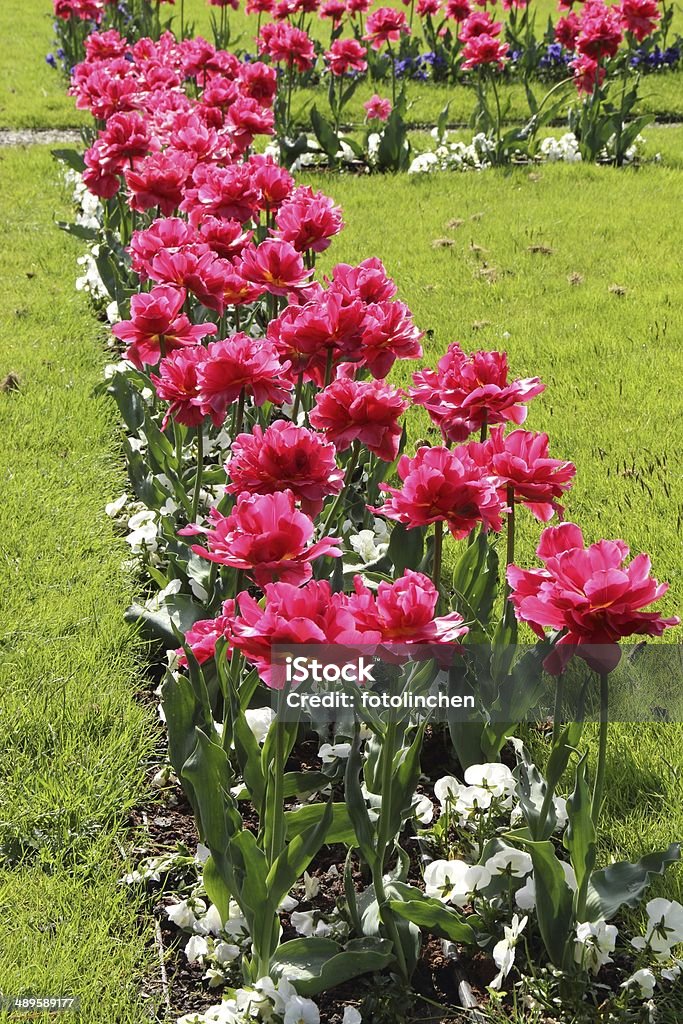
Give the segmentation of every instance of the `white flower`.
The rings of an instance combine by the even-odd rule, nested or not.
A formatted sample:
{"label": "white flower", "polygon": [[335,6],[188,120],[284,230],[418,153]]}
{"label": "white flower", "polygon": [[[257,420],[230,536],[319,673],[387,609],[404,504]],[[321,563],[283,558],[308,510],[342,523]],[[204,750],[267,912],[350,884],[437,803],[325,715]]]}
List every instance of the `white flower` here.
{"label": "white flower", "polygon": [[185,953],[189,963],[199,962],[203,962],[203,958],[209,954],[209,947],[207,939],[201,936],[193,935],[189,940],[185,947]]}
{"label": "white flower", "polygon": [[253,709],[246,709],[245,716],[248,725],[258,743],[263,743],[268,733],[270,727],[275,716],[273,709],[268,707]]}
{"label": "white flower", "polygon": [[427,796],[415,795],[413,806],[413,813],[419,822],[426,825],[432,821],[434,814],[434,808],[432,803]]}
{"label": "white flower", "polygon": [[209,849],[203,843],[198,843],[194,858],[196,865],[204,865],[208,860],[211,854]]}
{"label": "white flower", "polygon": [[431,897],[435,897],[444,902],[450,902],[458,906],[464,906],[468,901],[471,894],[479,888],[483,888],[490,882],[490,874],[487,869],[478,865],[470,865],[463,861],[457,860],[448,861],[444,860],[437,860],[429,864],[425,870],[424,875],[426,894]]}
{"label": "white flower", "polygon": [[595,922],[585,922],[577,924],[574,957],[576,962],[582,964],[596,974],[604,964],[611,962],[610,953],[614,951],[618,931],[615,926],[607,924],[601,919]]}
{"label": "white flower", "polygon": [[363,563],[365,564],[376,561],[385,554],[388,548],[388,541],[378,539],[378,535],[375,530],[365,529],[348,539],[352,549],[357,552]]}
{"label": "white flower", "polygon": [[438,168],[438,159],[435,153],[427,152],[416,156],[411,163],[408,169],[408,174],[428,173]]}
{"label": "white flower", "polygon": [[320,1014],[317,1006],[313,1000],[305,998],[296,994],[290,999],[285,1008],[283,1020],[283,1024],[320,1024]]}
{"label": "white flower", "polygon": [[220,914],[217,907],[213,903],[201,918],[197,925],[197,931],[201,934],[210,934],[216,936],[220,935],[222,928],[222,922]]}
{"label": "white flower", "polygon": [[349,1005],[345,1005],[343,1015],[342,1024],[362,1024],[362,1017],[360,1013],[356,1008]]}
{"label": "white flower", "polygon": [[235,960],[240,954],[240,948],[236,945],[220,941],[214,945],[213,954],[214,959],[221,965],[225,965]]}
{"label": "white flower", "polygon": [[464,780],[470,786],[482,787],[490,791],[493,796],[501,800],[511,800],[514,794],[516,783],[511,771],[507,766],[496,763],[489,763],[485,764],[476,764],[471,766],[465,771]]}
{"label": "white flower", "polygon": [[662,898],[656,898],[648,902],[645,909],[648,916],[648,924],[645,936],[633,939],[631,944],[638,949],[649,948],[660,962],[668,959],[673,946],[683,941],[683,907],[680,903]]}
{"label": "white flower", "polygon": [[320,888],[320,882],[318,878],[313,877],[305,870],[303,877],[305,896],[306,900],[312,900],[319,894]]}
{"label": "white flower", "polygon": [[206,909],[206,904],[200,899],[194,900],[183,900],[173,905],[166,908],[166,913],[169,919],[179,928],[185,930],[194,930],[197,923],[197,917],[196,910],[200,914],[204,913]]}
{"label": "white flower", "polygon": [[114,300],[108,304],[106,308],[106,314],[108,322],[112,325],[120,322],[121,318],[116,300]]}
{"label": "white flower", "polygon": [[515,914],[512,919],[511,925],[504,928],[504,938],[495,945],[492,954],[495,963],[499,970],[498,974],[491,983],[491,988],[496,989],[500,988],[504,979],[509,973],[514,963],[515,957],[515,948],[519,938],[527,923],[528,918],[526,916],[521,919]]}
{"label": "white flower", "polygon": [[510,847],[506,847],[488,859],[485,866],[490,872],[492,876],[505,874],[514,877],[523,877],[531,873],[533,866],[532,858],[528,853]]}
{"label": "white flower", "polygon": [[351,750],[351,743],[339,743],[335,744],[323,743],[319,749],[318,753],[318,757],[322,760],[323,764],[332,763],[336,758],[345,759],[349,757]]}
{"label": "white flower", "polygon": [[656,985],[656,978],[652,970],[648,968],[644,968],[637,971],[620,986],[626,989],[637,986],[640,990],[640,996],[644,999],[649,999],[653,996]]}
{"label": "white flower", "polygon": [[277,909],[281,912],[288,913],[294,910],[298,906],[299,902],[297,899],[288,894],[283,897]]}
{"label": "white flower", "polygon": [[223,971],[215,967],[209,967],[203,976],[203,980],[207,980],[209,988],[215,988],[223,984],[226,979]]}
{"label": "white flower", "polygon": [[490,806],[492,801],[492,794],[489,790],[479,786],[469,786],[461,788],[455,801],[455,809],[463,821],[475,817],[479,812],[487,810]]}
{"label": "white flower", "polygon": [[327,937],[333,932],[333,926],[320,919],[316,923],[317,913],[312,911],[305,911],[303,912],[295,912],[290,915],[290,921],[292,925],[298,933],[306,937]]}
{"label": "white flower", "polygon": [[557,821],[556,826],[556,831],[561,831],[566,825],[568,821],[568,816],[566,799],[562,797],[555,797],[553,801]]}
{"label": "white flower", "polygon": [[116,517],[126,504],[128,500],[128,495],[125,491],[119,498],[105,505],[105,511],[106,515],[112,518]]}
{"label": "white flower", "polygon": [[156,514],[153,510],[145,509],[131,516],[128,522],[130,532],[125,539],[130,546],[132,553],[139,554],[146,550],[156,550],[157,544],[157,535]]}
{"label": "white flower", "polygon": [[457,798],[460,791],[463,787],[453,776],[444,776],[435,783],[434,788],[434,795],[439,802],[443,811],[448,803],[453,804]]}

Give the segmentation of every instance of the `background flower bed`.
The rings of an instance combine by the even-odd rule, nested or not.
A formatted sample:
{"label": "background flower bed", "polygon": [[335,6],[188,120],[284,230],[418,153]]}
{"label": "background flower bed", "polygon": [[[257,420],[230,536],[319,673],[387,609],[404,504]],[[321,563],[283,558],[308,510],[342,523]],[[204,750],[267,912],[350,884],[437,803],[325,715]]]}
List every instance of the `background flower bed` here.
{"label": "background flower bed", "polygon": [[[468,273],[471,273],[472,303],[472,313],[474,315],[478,311],[479,305],[478,299],[482,296],[490,296],[490,309],[493,315],[497,312],[501,297],[494,284],[489,284],[485,278],[481,281],[481,276],[478,272],[479,269],[489,269],[483,266],[479,267],[478,260],[486,255],[474,252],[468,254],[468,247],[463,241],[462,246],[462,252],[458,255],[465,255],[467,259],[473,261],[468,266]],[[424,247],[425,259],[430,258],[434,260],[434,265],[438,265],[438,261],[442,259],[442,264],[445,269],[442,288],[450,291],[446,293],[451,296],[450,300],[453,304],[454,313],[450,308],[446,315],[449,316],[449,328],[452,317],[460,315],[458,304],[458,293],[454,294],[455,290],[452,285],[452,279],[454,275],[454,263],[460,263],[454,259],[454,251],[453,247],[439,246],[430,257],[431,248],[429,239],[424,239]],[[480,208],[476,209],[469,208],[468,215],[484,212],[484,218],[478,221],[469,222],[466,216],[466,223],[471,223],[475,226],[465,228],[471,232],[477,230],[476,242],[473,235],[470,241],[477,245],[484,245],[492,246],[492,239],[488,236],[485,237],[477,232],[485,230],[485,221],[490,211],[485,209],[484,202],[472,205]],[[629,294],[629,287],[622,282],[617,288],[627,288],[627,295],[621,295],[619,291],[611,292],[608,291],[610,284],[617,284],[617,282],[612,282],[608,285],[605,278],[604,282],[600,281],[599,285],[595,285],[596,294],[602,295],[602,284],[604,283],[607,294],[604,298],[605,305],[603,309],[608,310],[610,319],[615,305],[607,305],[608,302],[614,304],[622,302],[628,298]],[[548,273],[548,264],[559,255],[562,246],[556,243],[555,255],[546,255],[542,252],[532,253],[528,253],[528,258],[529,272],[532,272],[533,263],[535,263],[535,260],[540,262],[546,259],[546,263],[543,266],[543,270],[538,270],[540,285]],[[629,480],[635,472],[631,465],[625,465],[623,472],[620,471],[625,489],[630,493],[630,485]],[[427,315],[420,320],[426,326],[431,313],[431,297],[428,292],[425,298],[425,306]],[[481,323],[473,336],[475,345],[479,343],[481,338],[481,343],[485,342],[484,332],[487,331],[485,327],[481,328]],[[554,304],[555,300],[553,291],[553,296],[549,314],[549,333],[553,334],[557,328],[553,324]],[[507,189],[508,183],[513,188],[522,186],[516,182],[525,181],[525,178],[518,177],[509,182],[502,178],[504,188]],[[469,291],[470,283],[469,274],[464,274],[461,283],[464,294]],[[402,252],[398,256],[398,242],[401,240],[398,240],[396,248],[397,249],[396,262],[399,266],[398,271],[394,271],[400,280],[400,265],[405,258]],[[659,556],[657,556],[657,570],[664,578],[667,574],[664,563],[659,560]],[[457,239],[457,232],[462,230],[462,224],[460,228],[456,228],[444,229],[444,233]],[[654,288],[654,283],[648,274],[645,280],[645,289]],[[463,219],[457,216],[463,212],[461,204],[465,204],[466,200],[464,196],[455,212],[457,219]],[[578,286],[573,286],[567,289],[567,294],[569,297],[569,301],[574,301],[573,296],[575,293],[574,289]],[[528,184],[529,190],[528,195],[533,195],[533,189],[542,182],[532,182]],[[582,242],[584,241],[580,233],[580,238],[578,239],[577,251],[583,255]],[[625,315],[624,328],[624,332],[629,329],[629,321],[633,318]],[[591,274],[585,275],[585,285],[591,288]],[[599,206],[600,190],[596,184],[596,199],[595,206]],[[653,545],[636,543],[635,536],[634,538],[634,547],[651,547]],[[633,243],[633,247],[636,248],[641,244],[636,230],[636,238]],[[609,531],[601,525],[596,525],[595,529],[596,535],[598,530],[607,532]],[[624,266],[624,261],[620,258],[615,264],[618,269]],[[509,195],[506,189],[502,194],[505,198],[501,204],[502,212],[504,208],[503,204]],[[529,242],[531,246],[538,244],[542,246],[547,245],[548,238],[542,243]],[[538,343],[541,349],[545,340],[543,336],[539,336]],[[567,400],[567,409],[570,413],[575,407]],[[410,200],[414,202],[415,191],[412,193],[406,193]],[[471,193],[469,183],[466,195],[468,203]],[[505,230],[505,224],[502,220],[501,216],[500,228],[503,233]],[[515,259],[519,259],[519,254],[525,251],[520,247],[518,253],[515,253]],[[500,247],[494,246],[496,252],[499,253],[503,251],[502,244]],[[598,272],[599,260],[599,254],[594,254],[598,257],[596,260],[596,273]],[[409,299],[402,286],[401,287],[401,296]],[[501,281],[509,278],[509,274],[504,274],[499,280]],[[538,403],[535,412],[541,412],[541,403]],[[631,538],[634,536],[630,526],[625,532],[629,532]],[[379,215],[378,217],[378,223],[381,223],[384,231],[384,223]],[[555,403],[553,403],[553,415],[557,416]],[[589,216],[587,216],[587,223],[591,224],[594,223]],[[337,248],[335,254],[342,258],[339,248]],[[666,239],[661,239],[657,236],[659,240],[659,244],[666,242]],[[594,179],[599,183],[604,180],[602,177]],[[631,842],[635,838],[640,838],[631,833]],[[327,181],[325,187],[330,190],[330,182]],[[529,323],[527,326],[529,333],[533,325]],[[672,530],[674,530],[674,521],[672,516],[671,522]],[[631,794],[635,801],[636,794],[632,789]],[[355,260],[362,257],[359,255],[351,257]],[[659,327],[659,338],[664,329]],[[670,332],[671,328],[667,328],[667,335],[671,337]],[[554,178],[545,178],[546,184]],[[615,195],[619,194],[615,182]],[[456,191],[455,196],[462,196],[463,194]],[[625,844],[629,837],[625,834],[624,840]],[[656,307],[658,309],[661,303],[657,300]],[[358,210],[359,219],[362,214],[362,210]],[[344,236],[340,239],[338,245],[342,244]],[[427,194],[432,196],[431,203],[434,204],[433,194]],[[657,292],[655,294],[659,300],[661,295]],[[560,175],[556,180],[565,180]],[[367,182],[359,182],[358,185],[367,184]],[[583,232],[584,236],[588,233],[587,229]],[[360,254],[362,255],[370,255],[370,252]],[[621,758],[622,754],[617,754],[617,758]],[[569,272],[581,272],[578,270],[573,270]],[[492,322],[498,326],[496,319]],[[490,265],[490,261],[486,258],[486,262]],[[417,270],[416,273],[416,282],[418,281]],[[511,280],[509,283],[512,288],[513,283]],[[569,435],[569,430],[567,427],[567,438]],[[656,407],[653,407],[653,412],[656,412]],[[582,461],[582,470],[584,470],[584,464]],[[616,763],[621,766],[621,760]],[[663,234],[666,234],[664,227],[663,228]],[[357,196],[361,195],[359,189]],[[627,778],[625,774],[625,783],[627,782]],[[502,261],[499,255],[499,262],[503,262]],[[556,435],[555,428],[552,432]],[[599,339],[596,339],[596,343],[599,343]],[[647,481],[651,477],[647,475]],[[627,784],[626,792],[629,792]],[[482,199],[485,194],[481,193]],[[587,319],[590,317],[587,312]],[[347,202],[344,207],[348,207]],[[558,452],[556,454],[565,454]],[[394,269],[390,265],[390,269]],[[646,508],[646,504],[642,507]],[[674,550],[674,558],[675,556],[675,548]],[[442,252],[437,251],[442,249]],[[451,262],[446,262],[447,259]],[[645,498],[642,499],[645,503]],[[633,784],[633,779],[630,783]],[[611,231],[611,224],[609,228]],[[346,182],[341,184],[347,184]],[[531,320],[533,317],[529,317]],[[568,454],[572,454],[570,451]],[[641,756],[639,751],[639,757]],[[623,796],[622,792],[620,795]]]}

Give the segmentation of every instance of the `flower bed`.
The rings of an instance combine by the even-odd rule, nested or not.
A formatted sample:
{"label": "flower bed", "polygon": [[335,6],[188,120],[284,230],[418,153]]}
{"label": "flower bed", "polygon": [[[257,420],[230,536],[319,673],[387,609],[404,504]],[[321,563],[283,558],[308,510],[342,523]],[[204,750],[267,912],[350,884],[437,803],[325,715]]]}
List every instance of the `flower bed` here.
{"label": "flower bed", "polygon": [[[368,168],[380,171],[407,170],[411,165],[411,145],[406,125],[411,81],[467,85],[477,94],[472,122],[488,165],[541,159],[548,154],[542,145],[543,129],[568,109],[568,126],[581,159],[622,164],[633,159],[633,143],[651,116],[635,114],[641,73],[676,68],[680,55],[679,37],[669,46],[672,10],[651,0],[625,0],[619,7],[592,0],[575,13],[571,3],[560,3],[561,16],[539,40],[535,34],[536,12],[526,0],[502,4],[505,22],[493,19],[485,0],[473,7],[469,0],[421,0],[406,13],[385,5],[372,9],[369,0],[283,1],[249,0],[245,15],[257,16],[256,27],[249,23],[256,54],[240,52],[250,63],[264,61],[277,73],[278,90],[273,109],[279,160],[287,166],[319,164]],[[126,33],[130,39],[152,33],[157,39],[162,30],[161,5],[142,0],[129,6],[71,0],[55,4],[59,58],[68,70],[81,58],[87,33],[94,24]],[[523,84],[529,113],[520,126],[507,126],[499,87],[508,81]],[[368,83],[391,96],[372,95],[363,105],[366,117],[364,126],[348,124],[348,108],[359,87]],[[215,4],[221,15],[213,19],[214,41],[220,48],[231,41],[227,8],[239,9],[239,3]],[[302,125],[295,104],[298,90],[312,91],[313,100]],[[450,101],[439,116],[439,136],[444,136]],[[182,5],[175,19],[183,33],[185,18]],[[319,39],[328,25],[329,43]],[[537,90],[545,82],[545,96]]]}
{"label": "flower bed", "polygon": [[[677,843],[633,863],[596,867],[605,778],[610,688],[635,662],[621,658],[620,639],[659,635],[679,621],[647,610],[667,589],[651,577],[649,560],[616,540],[586,546],[578,525],[560,521],[576,467],[551,456],[548,436],[524,428],[528,405],[545,390],[538,377],[512,379],[505,354],[450,346],[436,368],[416,371],[406,392],[387,380],[396,360],[421,358],[421,334],[378,257],[335,267],[328,278],[316,279],[316,260],[342,228],[342,211],[326,196],[301,185],[271,156],[253,154],[254,138],[274,132],[277,77],[267,65],[244,62],[199,40],[142,39],[131,46],[114,33],[86,39],[88,59],[73,73],[76,99],[104,123],[84,157],[77,231],[97,245],[83,282],[105,306],[123,359],[110,367],[106,386],[122,412],[131,491],[108,510],[125,521],[150,592],[129,614],[169,655],[162,695],[170,762],[197,819],[202,845],[191,865],[202,870],[188,897],[168,908],[171,920],[190,935],[185,954],[226,997],[198,1020],[319,1020],[314,998],[371,973],[376,979],[338,1010],[348,1024],[405,1014],[425,943],[440,939],[445,958],[480,957],[489,1006],[510,1009],[516,999],[534,1011],[635,1019],[656,989],[665,1010],[680,969],[670,953],[683,936],[683,907],[660,898],[647,902],[647,927],[636,936],[622,913],[641,902],[652,877],[680,858]],[[365,657],[383,669],[358,715],[323,715],[323,695],[333,696],[339,712],[361,687],[317,687],[291,711],[288,666],[310,668],[318,656],[322,683],[344,678],[341,668]],[[516,734],[550,682],[557,693],[549,757],[543,775]],[[589,774],[582,716],[561,718],[571,673],[579,673],[581,709],[596,689],[600,722],[597,764]],[[471,717],[423,715],[404,696],[434,698],[445,677],[447,694],[472,698]],[[521,514],[539,520],[538,569],[515,565],[515,524]],[[411,404],[425,408],[442,440],[411,453],[404,419]],[[460,777],[421,769],[433,745],[443,744]],[[145,864],[139,879],[179,867],[178,858]],[[336,907],[324,901],[324,886],[342,879]],[[532,629],[535,643],[519,644],[518,621]],[[315,766],[300,753],[317,736]]]}

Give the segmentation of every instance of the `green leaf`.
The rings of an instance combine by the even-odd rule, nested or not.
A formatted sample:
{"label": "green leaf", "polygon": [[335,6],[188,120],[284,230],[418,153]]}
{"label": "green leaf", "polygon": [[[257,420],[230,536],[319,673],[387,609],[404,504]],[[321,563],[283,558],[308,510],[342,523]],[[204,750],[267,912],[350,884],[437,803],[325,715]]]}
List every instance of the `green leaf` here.
{"label": "green leaf", "polygon": [[328,807],[332,806],[332,814],[325,840],[326,844],[341,843],[351,846],[355,846],[355,834],[346,803],[313,803],[291,811],[285,812],[288,839],[295,837],[320,821],[327,812]]}
{"label": "green leaf", "polygon": [[154,611],[133,603],[126,611],[124,617],[127,622],[137,624],[144,637],[162,642],[167,649],[174,649],[180,646],[176,634],[176,630],[184,635],[194,623],[205,617],[205,610],[188,595],[174,594],[167,597],[160,605],[158,609]]}
{"label": "green leaf", "polygon": [[306,797],[313,793],[318,792],[331,783],[331,777],[322,772],[307,771],[309,772],[289,772],[284,774],[284,797]]}
{"label": "green leaf", "polygon": [[565,960],[572,948],[567,938],[573,933],[573,894],[566,881],[564,872],[553,845],[549,840],[538,842],[515,837],[515,841],[530,853],[533,863],[536,892],[536,910],[539,928],[547,953],[552,963],[560,969],[567,966]]}
{"label": "green leaf", "polygon": [[284,975],[292,982],[301,996],[310,997],[366,973],[382,970],[393,962],[391,943],[385,940],[367,938],[352,940],[343,948],[333,940],[320,938],[299,938],[280,945],[271,961],[271,968],[276,975]]}
{"label": "green leaf", "polygon": [[203,885],[210,900],[217,908],[224,924],[229,918],[230,914],[229,904],[232,894],[212,855],[204,864],[202,872]]}
{"label": "green leaf", "polygon": [[403,575],[406,569],[417,569],[423,556],[425,530],[421,528],[409,529],[397,522],[392,531],[387,554],[395,568],[397,577]]}
{"label": "green leaf", "polygon": [[325,842],[333,819],[333,804],[329,802],[324,805],[324,810],[318,821],[303,832],[294,836],[278,856],[269,871],[266,880],[267,895],[270,905],[275,909],[291,888],[302,875]]}
{"label": "green leaf", "polygon": [[200,729],[195,728],[196,745],[193,752],[186,762],[181,773],[181,779],[188,779],[196,796],[199,810],[200,836],[212,853],[226,850],[232,836],[241,834],[243,823],[230,792],[234,779],[225,751]]}
{"label": "green leaf", "polygon": [[595,843],[596,835],[591,813],[591,798],[587,777],[587,754],[584,754],[576,767],[574,789],[567,801],[568,824],[564,837],[564,846],[568,850],[578,885],[578,889],[576,897],[577,919],[582,921],[586,896],[591,873],[595,864],[596,852]]}
{"label": "green leaf", "polygon": [[419,889],[400,883],[393,883],[392,889],[400,893],[403,899],[389,899],[389,905],[392,912],[439,937],[466,944],[476,944],[476,936],[472,928],[458,912],[444,905],[440,900],[425,896]]}
{"label": "green leaf", "polygon": [[588,888],[586,907],[586,920],[591,921],[603,918],[608,920],[614,916],[621,906],[636,907],[639,902],[653,875],[661,875],[669,865],[679,861],[681,854],[681,844],[675,841],[664,851],[650,853],[634,863],[620,862],[594,872],[591,876]]}
{"label": "green leaf", "polygon": [[353,825],[355,836],[355,842],[367,864],[371,866],[376,859],[375,839],[375,831],[370,819],[360,783],[361,763],[359,730],[357,728],[347,762],[345,776],[345,795],[349,816]]}
{"label": "green leaf", "polygon": [[310,118],[312,127],[317,139],[325,153],[333,164],[337,162],[337,154],[340,148],[340,144],[339,139],[331,124],[319,113],[315,104],[311,110]]}
{"label": "green leaf", "polygon": [[82,154],[73,149],[63,149],[59,148],[51,150],[51,154],[55,159],[71,168],[81,174],[85,169],[85,163]]}

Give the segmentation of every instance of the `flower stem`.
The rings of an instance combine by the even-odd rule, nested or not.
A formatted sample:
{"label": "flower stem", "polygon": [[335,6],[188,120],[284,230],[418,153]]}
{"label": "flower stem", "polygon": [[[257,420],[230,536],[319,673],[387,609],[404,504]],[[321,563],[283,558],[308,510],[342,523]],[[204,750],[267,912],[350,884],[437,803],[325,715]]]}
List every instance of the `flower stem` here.
{"label": "flower stem", "polygon": [[599,737],[598,760],[592,800],[591,815],[593,824],[596,828],[603,800],[606,764],[608,725],[609,685],[609,673],[600,673],[600,718]]}
{"label": "flower stem", "polygon": [[440,520],[434,523],[434,542],[433,555],[432,576],[433,582],[438,591],[440,591],[441,574],[442,566],[443,534],[443,521]]}
{"label": "flower stem", "polygon": [[513,606],[509,599],[511,591],[511,587],[507,579],[507,570],[514,561],[515,537],[515,499],[514,486],[511,484],[507,484],[507,503],[509,507],[507,518],[506,574],[505,585],[504,612],[504,624],[508,626],[513,610]]}
{"label": "flower stem", "polygon": [[203,468],[203,424],[197,428],[197,463],[194,492],[192,506],[192,522],[196,521],[199,506]]}

